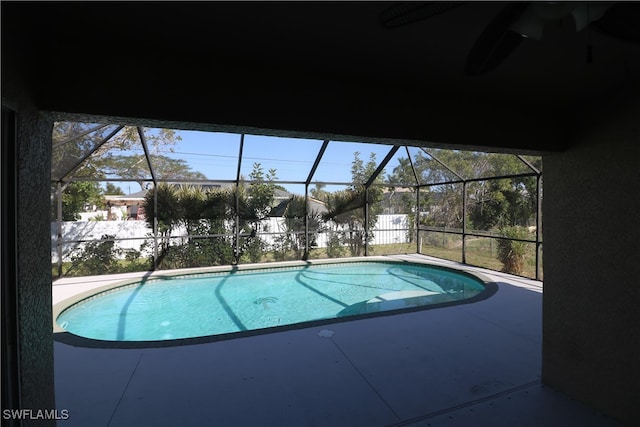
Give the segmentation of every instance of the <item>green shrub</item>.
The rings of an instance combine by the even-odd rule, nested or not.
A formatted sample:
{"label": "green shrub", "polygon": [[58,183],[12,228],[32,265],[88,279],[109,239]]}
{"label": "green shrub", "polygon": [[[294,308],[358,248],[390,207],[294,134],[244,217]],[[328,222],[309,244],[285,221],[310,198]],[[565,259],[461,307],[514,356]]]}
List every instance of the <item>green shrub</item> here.
{"label": "green shrub", "polygon": [[[64,275],[69,276],[82,276],[108,274],[127,272],[146,271],[152,267],[152,259],[142,257],[141,252],[134,249],[120,249],[115,246],[114,235],[103,235],[100,241],[90,242],[85,245],[83,249],[77,249],[71,256],[70,266],[65,269]],[[146,245],[144,243],[140,250]]]}
{"label": "green shrub", "polygon": [[327,241],[326,253],[329,258],[339,258],[344,256],[345,250],[344,246],[342,244],[342,240],[339,234],[335,232],[329,231],[329,237]]}
{"label": "green shrub", "polygon": [[251,263],[258,263],[262,261],[263,253],[266,248],[266,244],[261,238],[257,237],[249,237],[244,239],[244,244],[241,245],[241,255],[244,259],[248,259]]}
{"label": "green shrub", "polygon": [[113,269],[118,271],[116,272],[131,272],[146,271],[151,269],[153,265],[153,258],[144,258],[139,250],[132,249],[125,249],[121,251],[125,256],[124,260],[116,264],[117,267]]}
{"label": "green shrub", "polygon": [[[527,248],[528,243],[524,242],[503,239],[499,239],[497,243],[497,248],[498,252],[497,257],[499,261],[503,264],[502,272],[519,275],[523,275],[525,263]],[[525,239],[529,237],[527,230],[523,227],[517,226],[501,227],[500,232],[502,236],[509,238]]]}
{"label": "green shrub", "polygon": [[84,248],[76,251],[71,257],[72,269],[76,275],[97,275],[110,273],[117,268],[117,258],[120,254],[121,250],[115,247],[114,235],[104,235],[101,237],[102,241],[90,242],[86,244]]}

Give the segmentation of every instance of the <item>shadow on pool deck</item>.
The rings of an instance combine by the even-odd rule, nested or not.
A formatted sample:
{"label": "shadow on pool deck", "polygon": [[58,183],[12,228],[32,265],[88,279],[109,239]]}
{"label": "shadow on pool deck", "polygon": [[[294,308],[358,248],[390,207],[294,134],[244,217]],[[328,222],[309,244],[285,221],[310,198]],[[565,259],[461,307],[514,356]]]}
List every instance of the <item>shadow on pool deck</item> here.
{"label": "shadow on pool deck", "polygon": [[582,405],[540,384],[542,295],[540,283],[518,278],[510,281],[506,275],[495,275],[499,289],[492,297],[476,303],[360,320],[188,346],[144,349],[103,349],[75,347],[55,341],[56,402],[58,409],[68,409],[70,419],[57,422],[61,426],[395,426],[617,426],[615,422]]}

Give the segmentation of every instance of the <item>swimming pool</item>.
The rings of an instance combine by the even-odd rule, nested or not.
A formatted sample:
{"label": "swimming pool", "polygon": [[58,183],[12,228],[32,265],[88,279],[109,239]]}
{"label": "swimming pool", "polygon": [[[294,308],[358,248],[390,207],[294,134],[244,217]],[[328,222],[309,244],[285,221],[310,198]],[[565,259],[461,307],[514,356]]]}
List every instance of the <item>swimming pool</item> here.
{"label": "swimming pool", "polygon": [[469,274],[452,270],[420,264],[401,262],[360,261],[356,262],[321,264],[183,275],[155,278],[122,285],[106,291],[98,292],[64,308],[56,319],[59,327],[73,335],[103,341],[161,341],[239,333],[355,316],[360,317],[391,311],[462,302],[477,298],[487,290],[482,280]]}

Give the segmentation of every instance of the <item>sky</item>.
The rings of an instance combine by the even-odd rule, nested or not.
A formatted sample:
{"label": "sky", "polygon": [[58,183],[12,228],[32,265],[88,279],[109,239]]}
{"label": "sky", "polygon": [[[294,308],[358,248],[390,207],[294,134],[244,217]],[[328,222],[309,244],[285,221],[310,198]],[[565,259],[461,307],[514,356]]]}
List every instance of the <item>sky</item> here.
{"label": "sky", "polygon": [[[284,187],[293,194],[304,195],[304,186],[323,143],[319,140],[251,135],[245,135],[240,174],[248,179],[255,163],[260,163],[265,176],[270,169],[275,169],[275,182]],[[162,151],[156,153],[150,145],[151,154],[160,154],[168,157],[185,161],[192,171],[201,173],[213,181],[236,181],[241,135],[226,133],[177,130],[175,134],[181,138],[173,147],[161,146]],[[387,155],[393,146],[379,144],[330,141],[317,169],[311,180],[310,190],[315,187],[315,182],[336,183],[342,182],[347,184],[338,185],[327,184],[323,189],[331,192],[343,189],[351,183],[351,166],[356,152],[360,152],[360,159],[366,164],[371,154],[374,153],[377,166]],[[424,154],[419,147],[400,148],[384,168],[383,177],[389,176],[398,165],[400,159],[406,159],[408,150],[414,162],[418,153]],[[118,182],[113,183],[127,194],[141,191],[140,184],[134,181]],[[138,142],[137,147],[130,151],[120,152],[117,155],[143,154],[142,146]],[[523,163],[524,172],[530,172]],[[291,184],[293,180],[302,184]],[[416,182],[407,182],[410,186]],[[102,184],[106,186],[108,179]]]}
{"label": "sky", "polygon": [[[249,135],[245,135],[241,168],[241,175],[248,177],[252,170],[255,162],[260,163],[265,173],[272,168],[276,170],[277,181],[306,181],[322,145],[323,141],[317,140]],[[165,151],[160,153],[169,157],[183,159],[189,164],[192,170],[201,172],[213,180],[236,180],[239,150],[241,136],[237,134],[210,132],[188,131],[177,131],[182,140],[176,143],[172,152]],[[351,167],[356,150],[360,152],[360,157],[366,164],[371,152],[375,153],[378,165],[385,157],[392,147],[384,145],[331,141],[328,146],[312,180],[331,182],[351,182]],[[406,157],[406,152],[400,149],[384,170],[389,174],[398,163],[397,157]],[[295,185],[282,183],[284,187],[296,194],[304,194],[304,185]],[[342,187],[326,186],[327,190],[332,191]]]}

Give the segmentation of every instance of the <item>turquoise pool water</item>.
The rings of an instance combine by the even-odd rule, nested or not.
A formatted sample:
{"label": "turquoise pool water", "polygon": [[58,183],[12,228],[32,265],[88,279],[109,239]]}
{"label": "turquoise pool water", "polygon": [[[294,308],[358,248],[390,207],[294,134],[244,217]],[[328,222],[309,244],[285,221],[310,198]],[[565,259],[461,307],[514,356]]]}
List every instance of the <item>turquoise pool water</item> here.
{"label": "turquoise pool water", "polygon": [[479,280],[466,275],[418,264],[375,262],[359,262],[297,267],[288,267],[220,273],[212,273],[147,280],[94,295],[67,308],[57,318],[58,326],[72,334],[88,338],[110,341],[151,341],[208,336],[287,325],[316,320],[327,319],[468,299],[481,293],[485,288]]}

